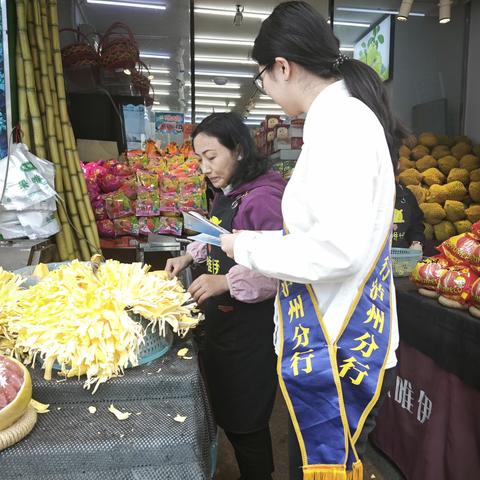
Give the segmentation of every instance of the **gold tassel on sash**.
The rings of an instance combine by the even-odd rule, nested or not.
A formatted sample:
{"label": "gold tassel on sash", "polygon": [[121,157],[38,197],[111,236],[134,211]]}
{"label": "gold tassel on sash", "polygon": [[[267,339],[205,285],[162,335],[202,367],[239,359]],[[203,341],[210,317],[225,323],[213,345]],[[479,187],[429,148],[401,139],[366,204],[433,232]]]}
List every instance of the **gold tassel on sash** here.
{"label": "gold tassel on sash", "polygon": [[347,474],[346,469],[344,465],[322,465],[309,465],[303,467],[303,480],[347,480]]}
{"label": "gold tassel on sash", "polygon": [[347,480],[363,480],[363,475],[364,475],[362,462],[359,460],[352,464],[352,471],[347,472]]}
{"label": "gold tassel on sash", "polygon": [[309,465],[303,467],[303,480],[363,480],[363,463],[359,460],[352,465],[352,470],[347,472],[344,465]]}

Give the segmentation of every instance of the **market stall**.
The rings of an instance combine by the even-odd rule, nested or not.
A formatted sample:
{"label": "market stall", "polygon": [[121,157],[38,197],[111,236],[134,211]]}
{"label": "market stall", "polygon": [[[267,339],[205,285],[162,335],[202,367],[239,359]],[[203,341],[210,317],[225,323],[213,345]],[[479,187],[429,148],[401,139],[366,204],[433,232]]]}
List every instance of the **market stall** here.
{"label": "market stall", "polygon": [[[171,351],[159,360],[126,371],[124,375],[111,381],[93,395],[82,388],[83,380],[45,381],[40,370],[32,371],[33,388],[35,399],[49,405],[49,412],[39,416],[37,424],[30,435],[23,441],[0,453],[0,466],[3,480],[31,479],[54,480],[68,478],[78,480],[138,478],[210,479],[216,452],[216,429],[208,403],[203,382],[198,367],[196,350],[193,344],[188,341],[175,344]],[[123,412],[132,413],[126,420],[120,421],[108,409],[111,404]],[[188,360],[177,355],[180,348],[188,348]]]}

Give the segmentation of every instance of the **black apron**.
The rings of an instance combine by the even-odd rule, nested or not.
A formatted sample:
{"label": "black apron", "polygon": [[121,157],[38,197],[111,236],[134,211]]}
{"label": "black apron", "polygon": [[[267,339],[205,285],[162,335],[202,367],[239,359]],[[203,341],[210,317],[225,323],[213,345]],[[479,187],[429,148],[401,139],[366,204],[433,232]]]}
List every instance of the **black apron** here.
{"label": "black apron", "polygon": [[[237,433],[249,433],[267,427],[272,410],[277,386],[276,359],[273,343],[274,322],[273,324],[274,302],[273,298],[253,305],[234,300],[228,292],[207,300],[203,307],[205,314],[205,342],[202,354],[206,379],[213,411],[217,422],[224,430]],[[221,226],[231,231],[234,216],[244,195],[235,198],[219,195],[214,204],[211,214],[221,220]],[[218,247],[208,245],[207,269],[209,274],[224,275],[236,264]]]}

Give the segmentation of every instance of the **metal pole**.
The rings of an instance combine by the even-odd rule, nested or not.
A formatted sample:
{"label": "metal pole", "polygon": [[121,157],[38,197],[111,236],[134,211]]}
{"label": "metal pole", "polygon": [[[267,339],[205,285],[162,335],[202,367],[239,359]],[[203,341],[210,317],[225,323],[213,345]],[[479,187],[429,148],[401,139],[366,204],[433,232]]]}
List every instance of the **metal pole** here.
{"label": "metal pole", "polygon": [[195,41],[194,43],[195,36],[195,31],[194,8],[194,0],[190,0],[190,55],[191,69],[190,73],[191,79],[190,78],[191,84],[191,122],[194,123],[195,121],[195,112],[196,108],[195,97]]}

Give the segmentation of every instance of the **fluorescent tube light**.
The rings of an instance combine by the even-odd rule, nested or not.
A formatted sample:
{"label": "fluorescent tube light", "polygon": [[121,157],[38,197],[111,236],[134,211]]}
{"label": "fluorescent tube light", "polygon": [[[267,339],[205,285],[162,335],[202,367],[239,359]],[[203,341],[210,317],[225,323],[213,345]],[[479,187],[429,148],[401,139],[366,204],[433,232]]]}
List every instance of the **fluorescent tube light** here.
{"label": "fluorescent tube light", "polygon": [[[369,23],[360,22],[340,21],[334,20],[334,26],[347,26],[365,28],[371,27]],[[327,20],[327,23],[331,24],[330,20]]]}
{"label": "fluorescent tube light", "polygon": [[154,96],[167,96],[172,94],[168,91],[164,90],[155,90],[154,94],[156,95]]}
{"label": "fluorescent tube light", "polygon": [[249,46],[254,46],[254,40],[244,39],[225,38],[203,37],[195,37],[195,43],[204,44],[226,45]]}
{"label": "fluorescent tube light", "polygon": [[[336,7],[337,12],[338,11],[345,11],[350,12],[367,13],[388,14],[392,14],[397,15],[399,12],[395,10],[370,9],[368,8],[346,7]],[[410,12],[410,16],[419,16],[424,17],[426,13],[414,12]]]}
{"label": "fluorescent tube light", "polygon": [[254,79],[252,78],[256,75],[254,73],[234,72],[209,71],[203,70],[196,70],[195,73],[196,76],[210,76],[214,77],[219,76],[235,78],[249,78]]}
{"label": "fluorescent tube light", "polygon": [[225,92],[217,93],[195,91],[195,96],[205,97],[210,98],[226,98],[224,99],[231,98],[240,98],[243,96],[242,95],[238,93]]}
{"label": "fluorescent tube light", "polygon": [[[201,100],[197,100],[195,101],[196,105],[213,106],[221,106],[226,107],[226,102],[224,101],[217,101]],[[236,105],[236,103],[234,102],[229,102],[229,103],[228,107],[232,107]],[[191,100],[189,103],[191,104]]]}
{"label": "fluorescent tube light", "polygon": [[352,52],[354,51],[354,47],[352,46],[343,46],[341,45],[339,49],[343,51],[348,51]]}
{"label": "fluorescent tube light", "polygon": [[140,52],[140,56],[144,58],[159,59],[170,59],[170,55],[168,54],[151,53],[147,52]]}
{"label": "fluorescent tube light", "polygon": [[233,57],[226,57],[206,56],[198,55],[194,57],[196,62],[206,62],[223,63],[246,64],[256,65],[256,61],[245,58]]}
{"label": "fluorescent tube light", "polygon": [[170,86],[171,84],[171,82],[166,80],[151,80],[151,84],[154,85],[159,85]]}
{"label": "fluorescent tube light", "polygon": [[282,107],[276,104],[272,103],[273,104],[255,104],[255,109],[281,109]]}
{"label": "fluorescent tube light", "polygon": [[[242,85],[238,84],[232,84],[228,83],[225,85],[218,85],[212,82],[213,83],[203,82],[195,82],[195,86],[201,88],[208,88],[229,89],[240,89]],[[191,82],[186,82],[185,85],[187,87],[191,87]]]}
{"label": "fluorescent tube light", "polygon": [[166,10],[166,5],[160,5],[141,3],[128,2],[108,0],[87,0],[87,3],[92,4],[127,7],[139,8],[157,10]]}
{"label": "fluorescent tube light", "polygon": [[170,70],[167,68],[161,68],[151,67],[153,68],[149,68],[150,73],[168,74],[170,73]]}

